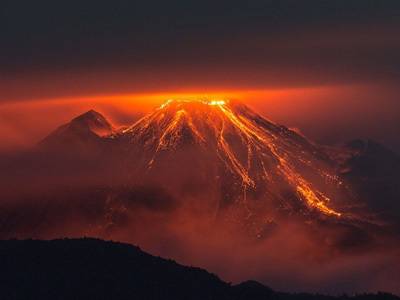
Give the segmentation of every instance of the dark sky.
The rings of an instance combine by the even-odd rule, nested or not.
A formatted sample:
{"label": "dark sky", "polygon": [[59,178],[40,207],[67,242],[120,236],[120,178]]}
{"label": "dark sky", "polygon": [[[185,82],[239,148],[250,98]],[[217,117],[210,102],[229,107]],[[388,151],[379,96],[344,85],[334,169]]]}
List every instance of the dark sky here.
{"label": "dark sky", "polygon": [[[336,129],[323,135],[336,141],[373,132],[373,136],[400,150],[400,140],[392,134],[400,131],[400,0],[316,0],[194,1],[158,0],[136,1],[131,0],[95,1],[58,0],[54,1],[2,0],[0,6],[0,104],[65,97],[82,97],[88,95],[197,90],[253,90],[327,87],[329,91],[334,87],[352,92],[324,94],[316,100],[314,95],[301,92],[302,101],[309,97],[313,98],[312,104],[321,114],[313,113],[321,124],[327,118],[330,128]],[[305,103],[298,115],[281,113],[284,106],[276,106],[275,111],[280,113],[270,116],[286,124],[300,127],[313,135],[315,119],[305,121],[307,108]],[[11,108],[7,110],[7,120],[27,119],[12,112]],[[8,131],[26,127],[14,121],[6,126]],[[257,99],[268,116],[271,112],[268,108],[269,102]],[[342,110],[346,112],[346,121],[340,118]],[[340,131],[340,137],[331,138]],[[345,106],[350,102],[352,111]],[[294,94],[293,104],[299,95]],[[285,99],[285,107],[291,100]],[[378,111],[375,122],[374,111]]]}
{"label": "dark sky", "polygon": [[[224,1],[166,1],[162,0],[128,1],[27,1],[7,0],[2,2],[0,19],[1,35],[0,60],[2,77],[8,79],[34,73],[105,71],[132,73],[138,70],[165,74],[174,67],[178,74],[189,75],[189,81],[198,79],[187,70],[194,69],[203,75],[211,66],[217,75],[225,75],[224,81],[228,84],[241,77],[233,71],[240,70],[251,80],[252,85],[263,84],[267,80],[269,85],[306,84],[372,80],[377,81],[395,81],[399,80],[400,60],[400,0],[336,0]],[[241,84],[250,84],[242,78]]]}

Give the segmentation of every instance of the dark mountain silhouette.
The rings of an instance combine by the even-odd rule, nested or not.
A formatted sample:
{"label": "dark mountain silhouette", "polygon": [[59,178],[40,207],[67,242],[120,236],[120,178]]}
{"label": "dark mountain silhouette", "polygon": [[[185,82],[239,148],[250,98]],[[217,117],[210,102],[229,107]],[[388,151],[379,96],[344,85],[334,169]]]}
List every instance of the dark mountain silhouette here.
{"label": "dark mountain silhouette", "polygon": [[332,300],[338,299],[371,300],[398,300],[396,296],[384,293],[336,297],[306,294],[291,294],[276,292],[254,281],[250,281],[234,286],[224,282],[216,276],[198,268],[181,266],[173,261],[152,256],[131,245],[92,239],[64,239],[51,241],[29,240],[16,240],[0,241],[0,298],[5,299],[154,299],[166,300],[171,299],[197,299],[201,300],[214,299],[222,300],[226,299],[235,300],[297,299]]}
{"label": "dark mountain silhouette", "polygon": [[400,184],[400,156],[384,146],[372,140],[364,140],[358,139],[348,142],[342,149],[344,156],[339,163],[340,175],[350,183],[353,189],[366,203],[376,213],[382,214],[386,217],[400,217]]}

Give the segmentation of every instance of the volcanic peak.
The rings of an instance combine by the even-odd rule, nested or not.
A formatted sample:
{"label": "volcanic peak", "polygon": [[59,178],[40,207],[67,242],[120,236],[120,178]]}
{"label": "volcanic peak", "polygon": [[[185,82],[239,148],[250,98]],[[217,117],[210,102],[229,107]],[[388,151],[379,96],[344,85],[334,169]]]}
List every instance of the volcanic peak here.
{"label": "volcanic peak", "polygon": [[[175,151],[189,145],[200,145],[199,149],[205,149],[207,153],[214,153],[226,170],[239,181],[242,186],[246,199],[246,191],[256,188],[269,182],[270,186],[278,182],[288,185],[308,207],[327,215],[339,217],[340,213],[328,206],[330,198],[313,185],[302,170],[306,169],[325,182],[333,180],[335,185],[340,185],[331,169],[316,156],[317,150],[309,141],[283,126],[272,123],[254,112],[245,105],[233,101],[200,99],[196,100],[183,100],[169,100],[154,111],[123,132],[123,136],[131,140],[132,144],[140,144],[145,146],[147,153],[151,153],[147,163],[149,168],[153,167],[155,162],[160,161],[166,152],[173,156]],[[274,191],[276,198],[281,198],[280,191]]]}

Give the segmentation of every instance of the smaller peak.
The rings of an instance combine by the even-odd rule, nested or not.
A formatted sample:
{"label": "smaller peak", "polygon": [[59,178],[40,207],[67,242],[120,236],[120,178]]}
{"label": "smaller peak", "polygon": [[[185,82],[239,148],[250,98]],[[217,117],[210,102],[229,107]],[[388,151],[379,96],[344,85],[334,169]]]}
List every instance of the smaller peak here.
{"label": "smaller peak", "polygon": [[68,144],[90,143],[90,141],[97,141],[97,138],[110,135],[114,132],[114,127],[104,116],[95,110],[92,109],[76,117],[69,122],[59,127],[39,143],[46,145],[57,146],[63,147]]}
{"label": "smaller peak", "polygon": [[91,109],[86,112],[80,115],[73,119],[79,119],[96,118],[101,118],[105,119],[103,115],[102,114],[98,112],[93,109]]}
{"label": "smaller peak", "polygon": [[98,128],[105,128],[111,130],[112,126],[110,122],[100,113],[92,109],[74,118],[71,122],[71,124],[79,124],[83,126],[87,126],[91,128],[91,129]]}
{"label": "smaller peak", "polygon": [[99,136],[103,136],[111,134],[114,130],[113,126],[102,114],[92,109],[78,116],[71,120],[71,121],[68,125],[69,128],[73,128],[75,130],[86,131],[90,131],[95,134]]}

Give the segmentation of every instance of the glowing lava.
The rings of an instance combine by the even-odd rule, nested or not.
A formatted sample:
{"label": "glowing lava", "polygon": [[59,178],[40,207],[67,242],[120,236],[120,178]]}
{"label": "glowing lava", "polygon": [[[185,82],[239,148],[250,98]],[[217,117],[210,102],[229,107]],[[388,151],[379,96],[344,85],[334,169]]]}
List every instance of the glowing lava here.
{"label": "glowing lava", "polygon": [[248,192],[257,190],[261,187],[266,187],[265,200],[276,199],[286,205],[285,201],[286,193],[282,187],[286,187],[303,203],[310,209],[329,216],[340,217],[341,213],[328,205],[330,197],[321,190],[337,189],[341,184],[334,172],[321,158],[317,148],[303,137],[285,127],[273,123],[258,115],[244,105],[231,101],[216,99],[197,99],[193,100],[184,99],[180,100],[169,100],[152,113],[144,117],[123,133],[132,139],[143,144],[147,152],[151,152],[146,164],[149,169],[153,168],[155,163],[160,159],[162,153],[168,153],[189,145],[198,145],[198,148],[210,153],[215,153],[219,161],[213,165],[219,164],[240,182],[243,195],[238,199],[246,204]]}
{"label": "glowing lava", "polygon": [[208,105],[212,105],[213,106],[218,105],[216,106],[221,106],[226,104],[226,101],[222,100],[210,100],[212,101],[208,102]]}

